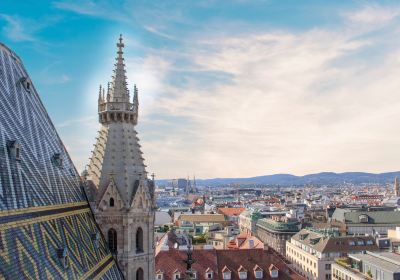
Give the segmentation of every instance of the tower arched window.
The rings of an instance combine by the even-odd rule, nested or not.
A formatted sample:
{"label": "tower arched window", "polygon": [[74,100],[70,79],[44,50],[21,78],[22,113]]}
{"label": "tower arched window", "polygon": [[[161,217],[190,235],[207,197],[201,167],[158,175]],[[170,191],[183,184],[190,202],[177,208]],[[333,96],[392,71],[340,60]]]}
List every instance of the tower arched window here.
{"label": "tower arched window", "polygon": [[109,205],[110,207],[114,207],[114,198],[111,197],[109,201]]}
{"label": "tower arched window", "polygon": [[143,231],[141,227],[140,226],[137,230],[136,235],[136,251],[137,253],[141,253],[144,252],[143,247]]}
{"label": "tower arched window", "polygon": [[142,268],[138,268],[136,272],[136,280],[143,280],[144,278],[144,273]]}
{"label": "tower arched window", "polygon": [[108,244],[109,248],[112,253],[116,253],[117,251],[117,233],[115,229],[111,228],[108,232]]}

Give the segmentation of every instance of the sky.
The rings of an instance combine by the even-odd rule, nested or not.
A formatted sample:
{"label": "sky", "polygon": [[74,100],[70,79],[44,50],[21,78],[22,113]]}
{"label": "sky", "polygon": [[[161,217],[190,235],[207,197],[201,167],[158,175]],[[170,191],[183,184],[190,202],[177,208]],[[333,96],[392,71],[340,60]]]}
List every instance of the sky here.
{"label": "sky", "polygon": [[139,89],[139,124],[137,129],[149,173],[155,172],[157,178],[176,178],[196,175],[196,178],[231,177],[245,177],[281,173],[301,175],[325,171],[341,172],[352,171],[381,172],[399,170],[400,162],[400,3],[396,1],[295,1],[275,0],[135,1],[80,0],[26,1],[1,0],[0,5],[0,40],[20,56],[78,170],[83,170],[88,162],[99,126],[97,119],[97,97],[99,85],[105,86],[111,79],[118,37],[122,32],[125,43],[125,59],[130,90],[135,83]]}

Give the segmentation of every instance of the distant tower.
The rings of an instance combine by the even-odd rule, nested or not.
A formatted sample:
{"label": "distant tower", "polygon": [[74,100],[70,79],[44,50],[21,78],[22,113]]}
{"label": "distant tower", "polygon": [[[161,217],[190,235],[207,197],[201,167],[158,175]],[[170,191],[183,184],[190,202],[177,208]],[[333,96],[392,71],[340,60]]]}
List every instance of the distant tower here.
{"label": "distant tower", "polygon": [[194,174],[193,179],[192,192],[195,193],[197,193],[196,180],[195,176]]}
{"label": "distant tower", "polygon": [[145,280],[154,280],[154,209],[155,205],[154,196],[154,180],[149,180],[146,170],[135,127],[138,120],[138,89],[134,85],[134,94],[132,100],[127,86],[123,53],[124,43],[120,35],[114,73],[105,93],[103,87],[99,88],[98,105],[99,122],[101,126],[90,162],[88,166],[86,187],[89,200],[94,211],[96,220],[108,242],[109,247],[117,259],[126,279]]}
{"label": "distant tower", "polygon": [[186,198],[187,199],[189,198],[190,188],[191,190],[189,177],[188,175],[186,182],[185,192]]}
{"label": "distant tower", "polygon": [[400,189],[398,179],[399,178],[395,177],[394,186],[394,194],[396,197],[400,197]]}

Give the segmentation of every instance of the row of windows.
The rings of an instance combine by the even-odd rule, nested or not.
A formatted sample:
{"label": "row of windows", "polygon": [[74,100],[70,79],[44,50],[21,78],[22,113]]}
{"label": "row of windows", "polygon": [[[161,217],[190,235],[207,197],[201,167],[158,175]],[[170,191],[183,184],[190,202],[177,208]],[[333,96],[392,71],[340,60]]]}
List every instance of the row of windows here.
{"label": "row of windows", "polygon": [[[213,279],[213,272],[208,272],[206,273],[205,274],[205,279]],[[178,271],[178,273],[174,273],[172,279],[176,280],[181,279],[181,275]],[[157,275],[156,273],[156,280],[162,280],[164,279],[164,275],[162,273],[158,273]],[[193,271],[192,274],[191,279],[197,279],[197,275],[198,276],[196,271]]]}
{"label": "row of windows", "polygon": [[[111,252],[115,254],[117,253],[117,232],[115,229],[111,228],[108,232],[108,245]],[[135,240],[136,242],[136,253],[142,253],[144,252],[143,239],[143,232],[142,228],[139,227],[136,232]]]}

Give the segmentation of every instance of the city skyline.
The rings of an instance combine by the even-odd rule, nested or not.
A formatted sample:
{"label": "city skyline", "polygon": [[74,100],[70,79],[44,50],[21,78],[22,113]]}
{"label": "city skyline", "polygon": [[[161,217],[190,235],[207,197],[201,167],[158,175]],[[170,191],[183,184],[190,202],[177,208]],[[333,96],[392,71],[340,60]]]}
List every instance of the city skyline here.
{"label": "city skyline", "polygon": [[344,1],[329,5],[320,1],[295,6],[283,1],[237,1],[233,3],[208,1],[200,4],[121,2],[112,6],[106,1],[86,1],[80,4],[76,1],[55,1],[36,4],[33,10],[30,2],[16,4],[6,1],[0,5],[1,40],[14,49],[22,58],[74,162],[81,171],[88,162],[98,126],[96,115],[98,86],[108,84],[115,57],[115,42],[121,32],[125,36],[129,89],[133,92],[133,83],[139,87],[139,132],[149,171],[161,178],[185,177],[194,174],[196,178],[225,177],[244,177],[277,173],[290,173],[298,175],[323,171],[355,171],[380,172],[397,170],[399,131],[395,128],[400,115],[400,102],[397,97],[400,69],[400,46],[397,38],[400,6],[386,0],[384,4]]}

